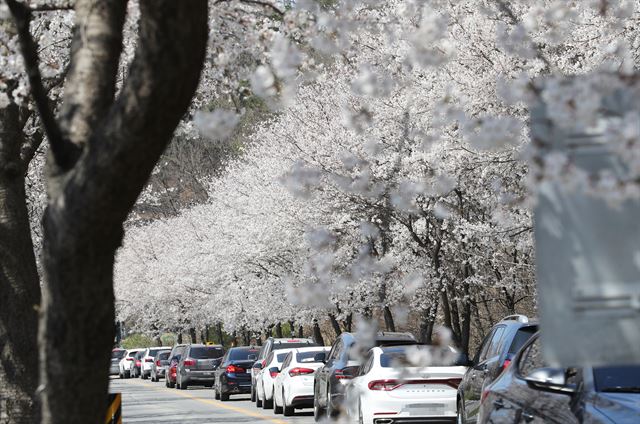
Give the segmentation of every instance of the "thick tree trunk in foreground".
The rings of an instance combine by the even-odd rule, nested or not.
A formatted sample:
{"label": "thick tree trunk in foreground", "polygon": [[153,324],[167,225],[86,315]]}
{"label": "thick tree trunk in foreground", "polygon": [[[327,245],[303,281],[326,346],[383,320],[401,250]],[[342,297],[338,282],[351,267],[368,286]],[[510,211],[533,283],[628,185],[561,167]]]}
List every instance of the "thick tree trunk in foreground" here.
{"label": "thick tree trunk in foreground", "polygon": [[42,423],[88,424],[103,422],[105,415],[110,351],[114,337],[113,272],[114,256],[123,236],[122,225],[195,93],[203,64],[206,45],[208,12],[206,0],[140,0],[140,33],[134,60],[118,98],[114,103],[115,79],[121,46],[120,40],[126,0],[76,0],[78,26],[91,29],[75,40],[68,81],[72,86],[65,89],[65,102],[73,106],[64,110],[59,131],[47,129],[53,154],[48,163],[49,203],[44,219],[43,263],[45,272],[39,333]]}
{"label": "thick tree trunk in foreground", "polygon": [[30,229],[26,202],[24,177],[27,165],[20,157],[20,149],[23,143],[22,130],[19,125],[18,108],[14,103],[0,111],[0,423],[33,423],[38,421],[38,409],[36,404],[35,393],[38,382],[37,328],[38,318],[37,309],[40,302],[40,289]]}

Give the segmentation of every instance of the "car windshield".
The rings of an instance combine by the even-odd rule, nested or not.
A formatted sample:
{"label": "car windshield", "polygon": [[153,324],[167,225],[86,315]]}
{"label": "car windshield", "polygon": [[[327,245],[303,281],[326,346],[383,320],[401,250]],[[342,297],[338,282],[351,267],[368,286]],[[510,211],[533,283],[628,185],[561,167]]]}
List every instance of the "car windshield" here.
{"label": "car windshield", "polygon": [[250,355],[254,355],[256,358],[259,351],[256,349],[235,349],[230,352],[229,356],[229,360],[248,360]]}
{"label": "car windshield", "polygon": [[150,349],[148,356],[156,357],[154,356],[159,352],[166,350],[167,349]]}
{"label": "car windshield", "polygon": [[170,352],[168,351],[164,351],[166,352],[161,352],[158,356],[158,360],[166,360],[169,356]]}
{"label": "car windshield", "polygon": [[112,351],[111,359],[120,359],[124,356],[125,352],[124,350],[114,350],[116,351]]}
{"label": "car windshield", "polygon": [[299,363],[303,363],[318,362],[314,360],[314,359],[317,354],[324,352],[325,351],[317,350],[319,351],[314,351],[300,352],[296,354],[296,361]]}
{"label": "car windshield", "polygon": [[196,359],[213,359],[222,357],[224,354],[223,348],[217,347],[192,347],[189,353],[189,357]]}
{"label": "car windshield", "polygon": [[596,391],[601,392],[631,392],[636,393],[640,392],[640,365],[632,365],[628,366],[611,366],[595,367],[593,370]]}

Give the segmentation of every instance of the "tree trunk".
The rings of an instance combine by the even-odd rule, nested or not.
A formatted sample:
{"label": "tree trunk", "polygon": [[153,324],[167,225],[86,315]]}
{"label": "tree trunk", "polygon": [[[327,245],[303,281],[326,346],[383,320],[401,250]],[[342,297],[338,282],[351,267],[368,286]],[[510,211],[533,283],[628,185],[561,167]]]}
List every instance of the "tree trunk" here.
{"label": "tree trunk", "polygon": [[298,329],[298,338],[303,338],[304,336],[304,329],[302,325],[300,325]]}
{"label": "tree trunk", "polygon": [[281,323],[278,322],[275,327],[275,337],[279,338],[283,338],[283,333]]}
{"label": "tree trunk", "polygon": [[338,322],[336,318],[333,314],[328,314],[332,327],[336,335],[336,337],[339,337],[342,332],[342,331]]}
{"label": "tree trunk", "polygon": [[17,125],[17,105],[13,104],[0,111],[0,323],[0,423],[33,423],[38,421],[38,409],[36,405],[35,393],[38,382],[38,368],[37,331],[38,316],[37,312],[40,302],[40,290],[26,204],[24,177],[26,167],[19,163],[19,152],[22,139],[21,130]]}
{"label": "tree trunk", "polygon": [[216,327],[217,331],[217,335],[218,339],[220,345],[224,346],[225,345],[223,332],[222,329],[222,323],[220,322],[218,322]]}
{"label": "tree trunk", "polygon": [[346,332],[350,332],[352,331],[353,313],[349,313],[346,318],[343,324]]}
{"label": "tree trunk", "polygon": [[197,336],[196,329],[190,326],[189,331],[190,340],[193,344],[197,343]]}
{"label": "tree trunk", "polygon": [[179,331],[177,337],[177,344],[182,344],[183,342],[183,338],[182,331]]}
{"label": "tree trunk", "polygon": [[396,329],[393,317],[392,312],[388,306],[383,307],[384,322],[385,320],[385,327],[387,331],[395,332],[397,330]]}
{"label": "tree trunk", "polygon": [[[75,36],[68,81],[73,87],[65,88],[65,102],[72,103],[58,130],[47,128],[52,153],[47,163],[49,202],[44,218],[43,264],[44,278],[39,336],[42,424],[95,424],[104,422],[109,377],[108,366],[114,337],[113,270],[115,252],[123,237],[123,223],[187,108],[197,87],[204,59],[207,35],[207,1],[140,0],[140,25],[135,57],[116,101],[112,101],[115,91],[115,76],[100,73],[117,70],[126,0],[76,0],[76,18],[84,30],[91,28],[90,37]],[[90,135],[76,140],[76,127]],[[83,125],[75,125],[77,118],[84,119]],[[69,148],[70,141],[75,139],[75,147]],[[102,120],[95,125],[96,115]]]}
{"label": "tree trunk", "polygon": [[314,342],[322,346],[326,345],[325,344],[319,325],[317,320],[315,318],[313,321],[313,338]]}
{"label": "tree trunk", "polygon": [[295,336],[295,322],[294,320],[290,320],[288,321],[290,332],[290,337],[294,338]]}

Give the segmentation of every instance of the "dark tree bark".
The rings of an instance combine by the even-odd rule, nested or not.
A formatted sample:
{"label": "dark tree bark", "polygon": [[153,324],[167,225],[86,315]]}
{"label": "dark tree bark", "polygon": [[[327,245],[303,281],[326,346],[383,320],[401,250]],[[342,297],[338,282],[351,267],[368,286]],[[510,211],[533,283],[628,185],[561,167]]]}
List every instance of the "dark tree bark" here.
{"label": "dark tree bark", "polygon": [[298,328],[298,338],[303,338],[304,336],[304,329],[302,325],[301,324]]}
{"label": "dark tree bark", "polygon": [[219,342],[223,347],[225,345],[223,332],[222,329],[222,323],[218,322],[216,327],[217,335]]}
{"label": "dark tree bark", "polygon": [[351,332],[352,331],[353,313],[349,313],[343,323],[345,331],[347,332]]}
{"label": "dark tree bark", "polygon": [[0,423],[33,423],[38,421],[38,409],[36,403],[35,392],[38,382],[37,324],[38,320],[37,309],[40,302],[40,287],[30,230],[26,201],[24,177],[29,161],[22,161],[20,154],[25,142],[20,123],[18,106],[12,103],[6,109],[0,109],[0,312]]}
{"label": "dark tree bark", "polygon": [[177,342],[178,344],[182,344],[183,342],[183,336],[181,331],[180,331],[177,336]]}
{"label": "dark tree bark", "polygon": [[282,327],[280,323],[277,323],[275,326],[275,337],[279,338],[283,338],[283,334]]}
{"label": "dark tree bark", "polygon": [[325,344],[319,325],[317,319],[313,319],[313,340],[318,344],[322,346],[326,345]]}
{"label": "dark tree bark", "polygon": [[290,320],[288,321],[290,333],[290,337],[294,338],[295,336],[295,322],[294,320]]}
{"label": "dark tree bark", "polygon": [[385,322],[385,327],[387,331],[395,332],[396,330],[395,323],[393,317],[393,315],[391,309],[387,306],[386,305],[383,309],[384,320]]}
{"label": "dark tree bark", "polygon": [[336,335],[336,337],[339,337],[342,332],[342,331],[338,322],[334,314],[328,314],[332,327]]}
{"label": "dark tree bark", "polygon": [[197,336],[196,329],[192,327],[190,327],[189,330],[190,342],[194,344],[197,343]]}
{"label": "dark tree bark", "polygon": [[106,407],[109,355],[114,336],[113,273],[114,255],[122,240],[124,222],[179,121],[186,111],[198,84],[206,47],[208,13],[206,0],[141,0],[139,35],[135,57],[118,99],[114,101],[116,76],[122,45],[122,32],[127,0],[76,0],[77,25],[61,118],[56,120],[48,106],[37,64],[37,50],[28,30],[28,15],[17,1],[7,1],[16,20],[32,93],[51,147],[47,168],[49,205],[43,219],[43,264],[45,280],[43,285],[39,334],[41,409],[43,423],[98,423],[103,421]]}

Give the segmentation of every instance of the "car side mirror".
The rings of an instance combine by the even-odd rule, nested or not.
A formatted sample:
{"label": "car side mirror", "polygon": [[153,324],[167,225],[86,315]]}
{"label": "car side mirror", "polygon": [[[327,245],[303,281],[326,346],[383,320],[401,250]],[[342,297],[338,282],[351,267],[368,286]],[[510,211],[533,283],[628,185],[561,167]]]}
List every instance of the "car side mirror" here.
{"label": "car side mirror", "polygon": [[257,355],[253,354],[249,354],[247,359],[251,361],[256,361],[257,359]]}
{"label": "car side mirror", "polygon": [[454,364],[454,365],[459,366],[463,366],[470,367],[474,365],[474,362],[466,354],[462,353],[460,354],[459,354]]}
{"label": "car side mirror", "polygon": [[314,362],[319,362],[326,363],[326,352],[319,352],[314,355]]}
{"label": "car side mirror", "polygon": [[252,368],[261,370],[263,367],[261,362],[255,362],[252,367]]}
{"label": "car side mirror", "polygon": [[534,389],[553,393],[572,394],[577,390],[575,385],[567,383],[565,369],[561,368],[539,368],[531,372],[525,379],[528,386]]}

